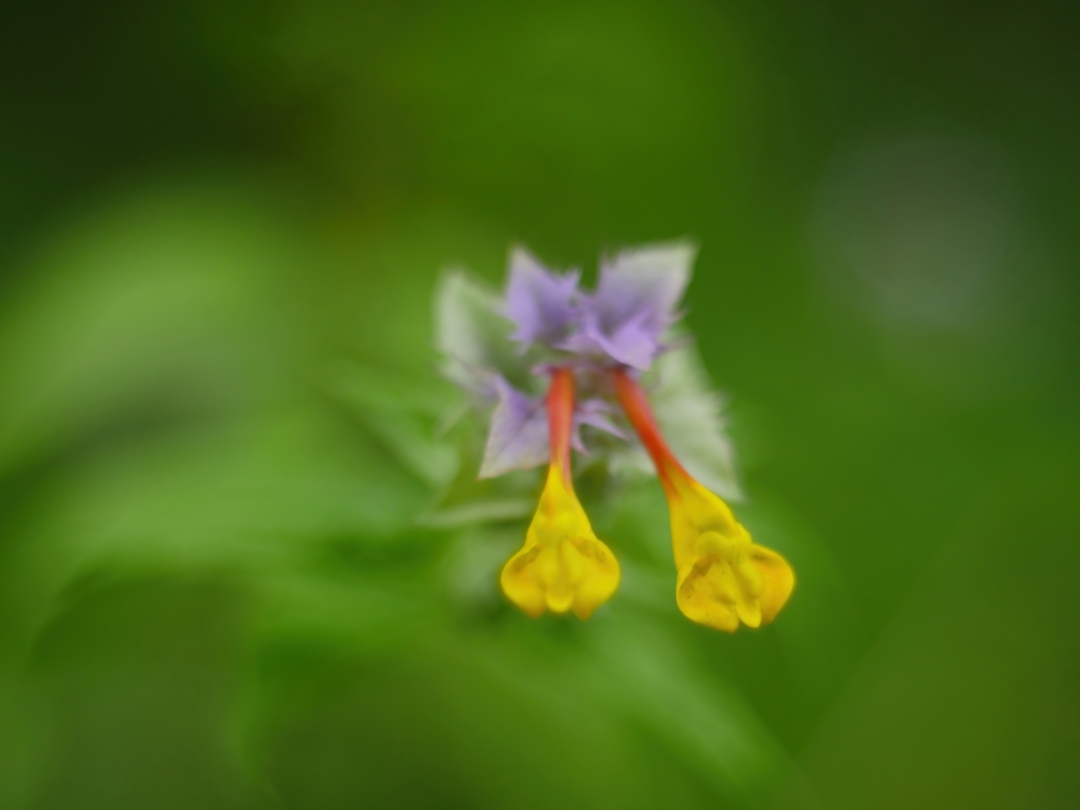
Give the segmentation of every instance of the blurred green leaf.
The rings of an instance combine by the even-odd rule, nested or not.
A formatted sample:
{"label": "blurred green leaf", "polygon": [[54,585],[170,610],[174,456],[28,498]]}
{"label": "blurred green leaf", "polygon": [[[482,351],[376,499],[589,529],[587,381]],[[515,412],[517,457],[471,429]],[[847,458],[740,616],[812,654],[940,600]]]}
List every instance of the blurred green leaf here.
{"label": "blurred green leaf", "polygon": [[455,475],[459,461],[455,448],[436,436],[439,415],[444,415],[446,397],[455,395],[433,381],[425,385],[352,364],[340,376],[335,386],[342,396],[354,407],[368,429],[377,436],[402,466],[414,473],[418,478],[434,488],[445,487]]}
{"label": "blurred green leaf", "polygon": [[673,637],[672,628],[641,617],[621,617],[622,621],[608,623],[596,638],[604,662],[605,681],[597,687],[610,699],[617,700],[620,713],[638,719],[652,733],[672,747],[681,760],[691,765],[717,794],[740,806],[759,806],[774,792],[789,766],[788,757],[754,712],[735,691],[721,680],[696,669]]}
{"label": "blurred green leaf", "polygon": [[517,351],[514,343],[509,340],[513,324],[500,314],[501,300],[496,294],[468,276],[464,271],[457,269],[443,272],[435,292],[435,346],[440,355],[440,370],[448,379],[468,391],[486,391],[491,385],[489,378],[493,372],[501,374],[521,388],[533,361]]}
{"label": "blurred green leaf", "polygon": [[295,246],[258,205],[227,189],[193,186],[165,194],[144,193],[76,223],[31,260],[26,283],[4,298],[0,320],[0,474],[58,452],[95,432],[144,417],[173,418],[242,407],[271,390],[291,363],[289,331],[277,298]]}

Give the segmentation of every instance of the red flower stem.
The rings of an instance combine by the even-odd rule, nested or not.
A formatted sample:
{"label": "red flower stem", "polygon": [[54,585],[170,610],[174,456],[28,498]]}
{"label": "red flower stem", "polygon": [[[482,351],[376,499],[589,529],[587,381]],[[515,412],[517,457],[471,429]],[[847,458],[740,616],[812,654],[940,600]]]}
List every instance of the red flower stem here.
{"label": "red flower stem", "polygon": [[575,383],[573,373],[569,368],[557,368],[552,372],[551,383],[547,397],[551,459],[551,465],[559,469],[567,485],[571,485],[570,445],[574,407],[574,389]]}
{"label": "red flower stem", "polygon": [[685,470],[675,457],[663,438],[650,405],[644,392],[636,381],[629,375],[624,367],[619,367],[612,370],[610,374],[618,399],[642,443],[652,458],[661,482],[665,489],[673,493],[675,489],[672,474],[689,477]]}

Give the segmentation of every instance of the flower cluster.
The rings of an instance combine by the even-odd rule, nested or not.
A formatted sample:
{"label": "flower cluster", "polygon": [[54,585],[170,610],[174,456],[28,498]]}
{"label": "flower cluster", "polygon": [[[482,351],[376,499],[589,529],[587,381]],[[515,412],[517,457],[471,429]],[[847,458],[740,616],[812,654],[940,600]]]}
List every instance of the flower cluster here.
{"label": "flower cluster", "polygon": [[[574,490],[570,451],[587,452],[581,429],[587,425],[613,445],[645,449],[668,502],[677,579],[676,600],[681,611],[695,622],[730,632],[742,624],[753,627],[773,621],[794,587],[794,573],[784,557],[754,542],[715,490],[737,495],[730,473],[730,451],[721,434],[716,398],[692,385],[679,385],[676,373],[647,396],[640,377],[669,356],[677,359],[686,337],[677,332],[678,310],[696,252],[692,244],[678,242],[624,251],[601,263],[596,291],[581,290],[579,271],[552,272],[521,247],[511,251],[508,283],[501,299],[489,294],[456,273],[446,280],[439,313],[443,373],[482,403],[494,405],[480,476],[487,478],[548,463],[546,482],[522,548],[504,565],[500,582],[506,596],[529,615],[573,610],[583,620],[613,595],[619,583],[620,567],[610,549],[596,536]],[[676,435],[682,440],[682,464],[673,449]],[[517,369],[517,379],[508,379],[508,369]],[[667,418],[657,419],[661,402]]]}

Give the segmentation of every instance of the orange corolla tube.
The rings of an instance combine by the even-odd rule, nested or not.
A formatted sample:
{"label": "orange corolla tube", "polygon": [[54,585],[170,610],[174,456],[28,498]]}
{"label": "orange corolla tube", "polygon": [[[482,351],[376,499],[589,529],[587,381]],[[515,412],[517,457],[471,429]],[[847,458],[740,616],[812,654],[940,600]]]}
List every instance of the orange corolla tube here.
{"label": "orange corolla tube", "polygon": [[668,503],[674,556],[677,571],[676,600],[681,611],[691,620],[716,629],[734,633],[741,623],[754,628],[771,622],[787,601],[795,584],[794,572],[789,563],[778,553],[753,542],[749,533],[735,518],[725,502],[701,485],[683,468],[664,441],[643,390],[623,367],[611,371],[611,379],[622,407],[653,461]]}
{"label": "orange corolla tube", "polygon": [[547,610],[563,614],[571,609],[583,620],[614,594],[619,582],[620,570],[614,555],[595,535],[573,489],[570,460],[570,445],[574,407],[574,378],[571,369],[560,368],[553,371],[547,402],[551,458],[545,486],[536,512],[527,532],[524,546],[504,565],[500,580],[502,590],[508,598],[530,616],[537,617]]}

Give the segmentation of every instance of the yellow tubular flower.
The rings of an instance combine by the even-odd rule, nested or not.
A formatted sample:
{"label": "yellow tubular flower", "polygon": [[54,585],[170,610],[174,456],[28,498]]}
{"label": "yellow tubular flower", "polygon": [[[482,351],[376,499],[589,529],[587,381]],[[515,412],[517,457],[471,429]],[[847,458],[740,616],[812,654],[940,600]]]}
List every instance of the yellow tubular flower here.
{"label": "yellow tubular flower", "polygon": [[507,562],[502,571],[500,582],[505,595],[531,617],[537,617],[548,609],[558,614],[572,609],[580,619],[586,619],[615,593],[620,577],[619,566],[612,553],[596,536],[573,490],[570,466],[570,443],[574,398],[574,377],[569,369],[558,369],[553,372],[548,398],[548,413],[552,455],[546,483],[522,549]]}
{"label": "yellow tubular flower", "polygon": [[675,458],[661,436],[643,391],[623,369],[611,372],[616,392],[629,419],[653,459],[669,505],[673,550],[677,573],[676,600],[682,613],[695,622],[732,633],[743,623],[753,628],[771,622],[786,602],[795,584],[794,572],[786,560],[776,552],[754,543],[745,528],[737,522],[726,503],[691,477]]}

